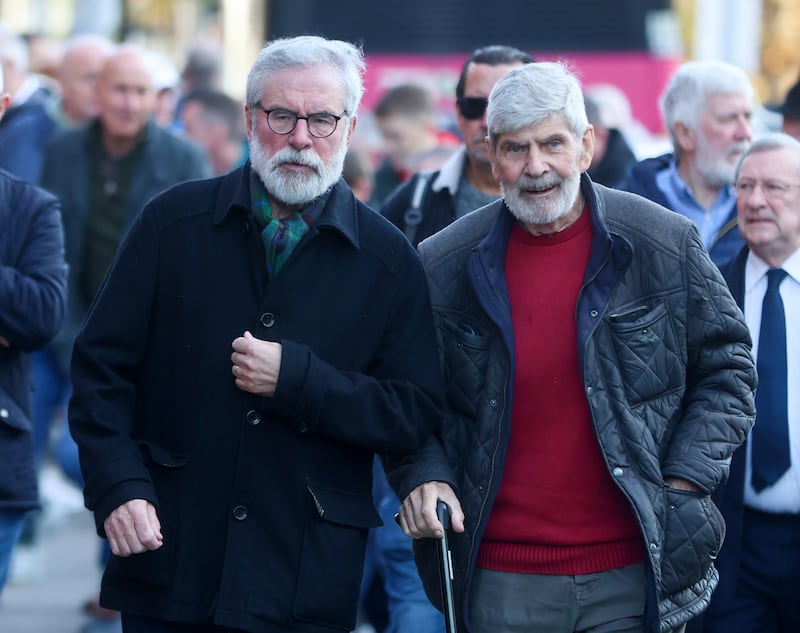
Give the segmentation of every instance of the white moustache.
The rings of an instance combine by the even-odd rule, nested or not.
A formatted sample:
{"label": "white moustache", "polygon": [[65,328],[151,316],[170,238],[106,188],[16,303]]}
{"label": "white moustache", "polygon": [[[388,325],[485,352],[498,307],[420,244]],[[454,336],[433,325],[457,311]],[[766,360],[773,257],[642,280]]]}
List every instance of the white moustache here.
{"label": "white moustache", "polygon": [[305,153],[287,148],[276,153],[271,160],[275,169],[285,164],[297,164],[307,166],[312,168],[318,173],[323,165],[320,158],[312,153]]}
{"label": "white moustache", "polygon": [[562,181],[558,178],[553,176],[545,176],[538,178],[534,178],[524,177],[519,180],[517,185],[519,189],[530,191],[543,191],[559,185]]}

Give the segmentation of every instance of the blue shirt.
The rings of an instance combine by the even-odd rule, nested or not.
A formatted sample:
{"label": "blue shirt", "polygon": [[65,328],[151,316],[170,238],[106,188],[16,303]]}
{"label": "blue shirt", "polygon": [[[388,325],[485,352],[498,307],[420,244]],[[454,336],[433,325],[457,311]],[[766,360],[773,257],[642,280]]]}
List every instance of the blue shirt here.
{"label": "blue shirt", "polygon": [[727,222],[735,208],[736,202],[732,187],[728,186],[722,188],[717,197],[709,209],[703,208],[697,201],[688,185],[683,181],[678,172],[677,161],[673,158],[668,168],[657,173],[655,177],[657,186],[661,189],[668,201],[671,209],[687,217],[693,221],[699,230],[703,243],[707,249],[711,247],[720,230]]}

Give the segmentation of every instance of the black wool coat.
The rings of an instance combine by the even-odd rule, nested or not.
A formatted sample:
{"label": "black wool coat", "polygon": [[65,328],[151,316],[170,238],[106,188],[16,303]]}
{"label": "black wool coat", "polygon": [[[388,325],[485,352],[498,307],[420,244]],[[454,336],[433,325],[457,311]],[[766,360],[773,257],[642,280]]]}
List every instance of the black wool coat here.
{"label": "black wool coat", "polygon": [[[211,618],[220,625],[253,632],[351,630],[354,626],[367,531],[380,523],[370,495],[373,453],[414,453],[438,424],[443,390],[426,281],[417,255],[399,231],[356,199],[343,180],[335,186],[320,217],[271,283],[266,275],[264,249],[250,209],[249,164],[223,177],[178,185],[150,202],[131,228],[76,341],[72,365],[74,394],[70,407],[70,427],[79,447],[86,482],[85,497],[102,535],[104,519],[120,504],[137,497],[152,501],[157,508],[165,543],[159,550],[124,558],[112,556],[103,578],[101,601],[106,606],[165,619],[196,622]],[[277,392],[270,399],[238,390],[231,374],[231,342],[249,330],[255,337],[283,343]]]}

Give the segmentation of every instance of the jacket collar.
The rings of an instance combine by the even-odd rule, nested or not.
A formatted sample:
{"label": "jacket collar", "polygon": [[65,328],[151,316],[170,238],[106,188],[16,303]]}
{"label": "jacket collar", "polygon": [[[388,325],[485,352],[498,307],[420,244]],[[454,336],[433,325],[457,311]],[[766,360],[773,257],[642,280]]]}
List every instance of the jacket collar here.
{"label": "jacket collar", "polygon": [[465,147],[463,146],[452,155],[448,159],[442,166],[438,174],[431,187],[434,192],[438,192],[447,189],[452,197],[457,191],[462,178],[467,157]]}
{"label": "jacket collar", "polygon": [[[333,187],[323,211],[312,230],[329,229],[335,230],[348,240],[356,249],[360,248],[357,215],[357,202],[353,193],[342,178]],[[250,213],[250,177],[251,167],[249,159],[243,166],[222,177],[223,181],[221,185],[220,199],[229,201],[226,205],[217,207],[214,220],[214,224],[221,224],[232,214],[236,212]]]}

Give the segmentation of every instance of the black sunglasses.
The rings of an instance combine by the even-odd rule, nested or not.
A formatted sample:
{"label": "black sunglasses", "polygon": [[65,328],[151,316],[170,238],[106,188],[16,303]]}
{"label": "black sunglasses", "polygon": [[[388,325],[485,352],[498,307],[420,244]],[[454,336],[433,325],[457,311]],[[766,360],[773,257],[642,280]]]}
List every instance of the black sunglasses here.
{"label": "black sunglasses", "polygon": [[471,120],[480,119],[484,114],[487,108],[488,102],[488,98],[474,97],[460,97],[457,101],[461,115],[465,118]]}

